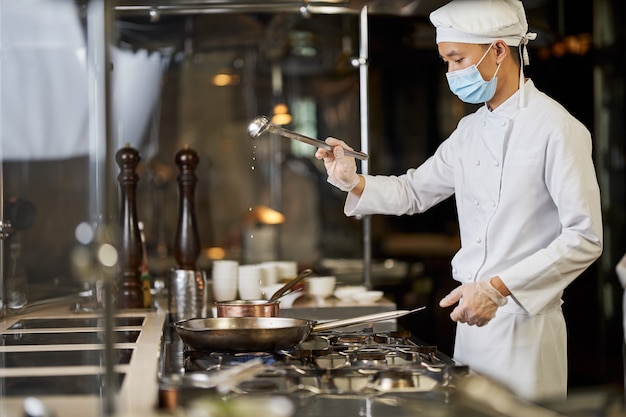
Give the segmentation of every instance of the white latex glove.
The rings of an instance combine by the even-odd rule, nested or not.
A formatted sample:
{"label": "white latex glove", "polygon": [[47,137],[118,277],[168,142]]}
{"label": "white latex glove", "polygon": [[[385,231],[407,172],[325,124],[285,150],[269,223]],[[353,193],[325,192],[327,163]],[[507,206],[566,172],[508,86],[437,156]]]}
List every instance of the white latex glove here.
{"label": "white latex glove", "polygon": [[344,149],[354,150],[349,146],[345,142],[335,138],[328,137],[325,142],[333,147],[333,152],[318,148],[315,155],[317,159],[323,159],[328,176],[326,181],[343,191],[350,192],[359,182],[359,177],[357,173],[356,160],[352,157],[345,156]]}
{"label": "white latex glove", "polygon": [[488,280],[484,280],[473,283],[464,284],[456,288],[440,301],[439,305],[442,307],[448,307],[458,302],[458,306],[454,309],[450,315],[451,319],[455,321],[471,325],[484,326],[494,317],[497,309],[507,303],[507,298],[500,293]]}

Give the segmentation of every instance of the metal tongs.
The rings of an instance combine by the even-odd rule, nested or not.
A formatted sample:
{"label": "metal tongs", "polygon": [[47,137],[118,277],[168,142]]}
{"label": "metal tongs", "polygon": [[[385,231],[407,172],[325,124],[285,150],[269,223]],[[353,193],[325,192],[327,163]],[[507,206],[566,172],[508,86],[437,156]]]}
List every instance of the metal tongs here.
{"label": "metal tongs", "polygon": [[[273,125],[267,116],[258,116],[248,125],[248,134],[252,139],[256,139],[262,134],[267,131],[295,140],[320,148],[330,151],[332,151],[332,147],[323,141],[311,138],[301,134]],[[357,151],[346,150],[344,150],[345,155],[361,160],[366,160],[370,157],[363,152]]]}

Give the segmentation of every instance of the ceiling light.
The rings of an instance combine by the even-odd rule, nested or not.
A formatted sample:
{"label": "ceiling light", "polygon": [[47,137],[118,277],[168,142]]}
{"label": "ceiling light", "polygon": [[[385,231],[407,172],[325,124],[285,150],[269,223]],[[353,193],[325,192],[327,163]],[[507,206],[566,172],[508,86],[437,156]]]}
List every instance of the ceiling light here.
{"label": "ceiling light", "polygon": [[280,126],[283,126],[288,124],[292,121],[292,117],[289,113],[289,109],[287,105],[283,103],[279,103],[274,106],[272,120],[272,124]]}

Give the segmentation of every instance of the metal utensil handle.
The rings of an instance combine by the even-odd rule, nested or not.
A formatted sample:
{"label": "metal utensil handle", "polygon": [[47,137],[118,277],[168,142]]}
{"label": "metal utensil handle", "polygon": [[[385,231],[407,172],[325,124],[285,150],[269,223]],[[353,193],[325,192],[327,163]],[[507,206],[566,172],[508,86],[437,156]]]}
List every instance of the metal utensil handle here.
{"label": "metal utensil handle", "polygon": [[[268,130],[273,133],[308,144],[317,147],[330,151],[333,148],[325,142],[317,139],[311,138],[301,134],[282,128],[269,124]],[[368,160],[369,156],[363,152],[357,151],[346,150],[344,150],[345,155],[361,160]]]}
{"label": "metal utensil handle", "polygon": [[352,318],[331,321],[324,323],[314,325],[312,331],[320,331],[331,330],[337,328],[360,324],[364,324],[376,322],[400,317],[420,311],[427,307],[423,306],[412,310],[399,310],[360,316]]}
{"label": "metal utensil handle", "polygon": [[273,295],[269,298],[268,303],[274,302],[280,298],[284,295],[292,288],[303,279],[309,275],[313,272],[311,269],[305,269],[295,278],[276,291]]}

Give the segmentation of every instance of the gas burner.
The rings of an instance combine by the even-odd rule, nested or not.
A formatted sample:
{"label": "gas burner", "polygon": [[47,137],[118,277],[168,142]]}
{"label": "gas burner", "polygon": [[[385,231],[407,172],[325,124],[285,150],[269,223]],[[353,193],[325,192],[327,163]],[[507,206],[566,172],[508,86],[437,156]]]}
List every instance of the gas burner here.
{"label": "gas burner", "polygon": [[283,352],[220,352],[222,351],[208,352],[191,350],[187,350],[183,354],[184,367],[186,371],[202,371],[218,369],[229,367],[256,359],[262,363],[268,365],[283,361]]}
{"label": "gas burner", "polygon": [[408,362],[419,362],[425,360],[430,362],[437,361],[437,356],[438,352],[436,347],[430,346],[406,345],[398,345],[396,351],[398,353],[399,357]]}
{"label": "gas burner", "polygon": [[377,333],[372,336],[372,340],[376,343],[381,344],[406,344],[409,340],[411,336],[411,332],[407,330],[403,331],[397,331],[386,333]]}
{"label": "gas burner", "polygon": [[353,346],[357,345],[357,346],[365,344],[369,340],[369,335],[363,334],[347,334],[343,335],[338,335],[335,337],[334,344],[338,346]]}
{"label": "gas burner", "polygon": [[387,354],[384,348],[372,347],[364,347],[358,349],[354,351],[354,355],[355,359],[353,365],[354,366],[358,366],[373,367],[387,365]]}
{"label": "gas burner", "polygon": [[343,352],[338,352],[336,353],[331,353],[319,356],[313,360],[315,364],[319,369],[327,370],[338,369],[346,367],[351,365],[350,357]]}

